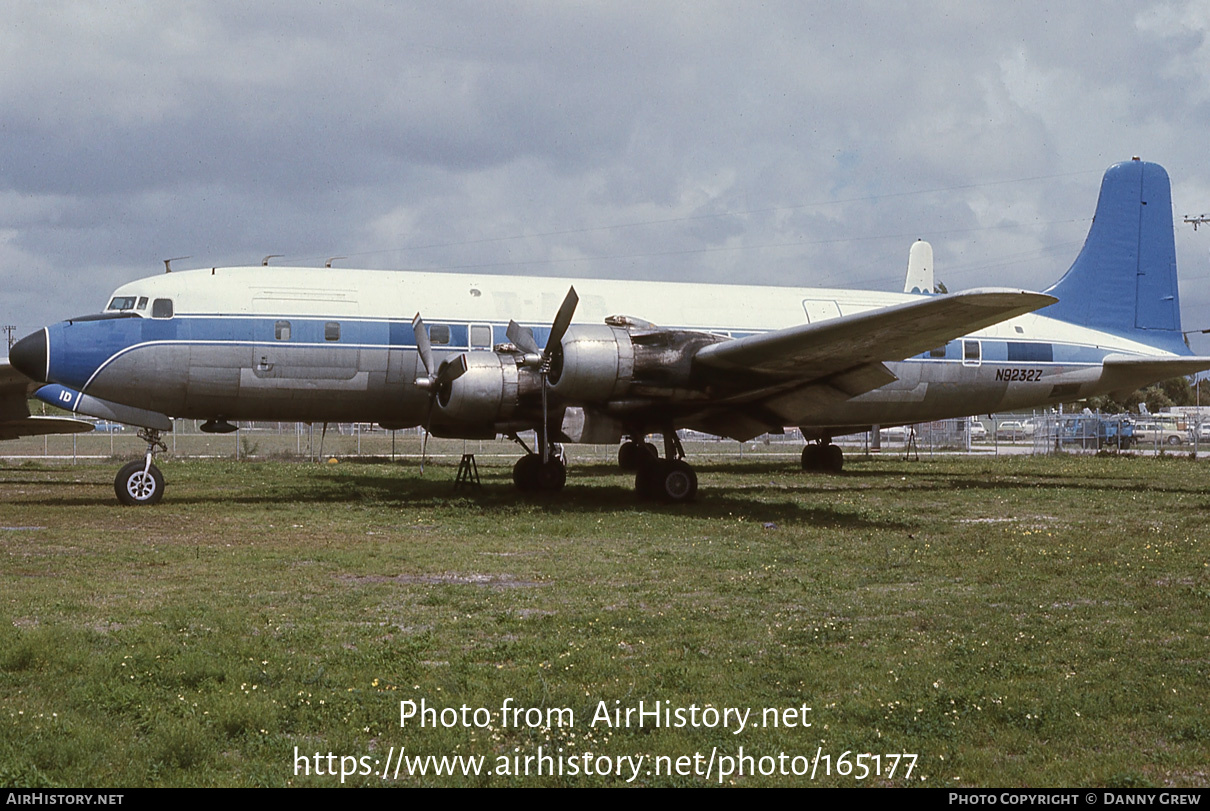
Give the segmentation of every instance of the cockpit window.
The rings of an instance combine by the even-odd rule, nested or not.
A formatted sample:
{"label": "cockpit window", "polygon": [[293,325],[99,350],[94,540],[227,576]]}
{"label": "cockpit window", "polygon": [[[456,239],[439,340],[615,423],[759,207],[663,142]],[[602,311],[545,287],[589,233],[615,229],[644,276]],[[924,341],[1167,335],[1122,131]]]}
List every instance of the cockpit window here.
{"label": "cockpit window", "polygon": [[124,311],[134,309],[136,304],[136,296],[115,296],[111,301],[107,309],[110,311]]}
{"label": "cockpit window", "polygon": [[146,309],[148,302],[148,297],[144,296],[138,299],[137,309],[141,311]]}
{"label": "cockpit window", "polygon": [[152,306],[152,310],[151,314],[153,318],[171,318],[173,315],[173,303],[171,299],[154,299]]}

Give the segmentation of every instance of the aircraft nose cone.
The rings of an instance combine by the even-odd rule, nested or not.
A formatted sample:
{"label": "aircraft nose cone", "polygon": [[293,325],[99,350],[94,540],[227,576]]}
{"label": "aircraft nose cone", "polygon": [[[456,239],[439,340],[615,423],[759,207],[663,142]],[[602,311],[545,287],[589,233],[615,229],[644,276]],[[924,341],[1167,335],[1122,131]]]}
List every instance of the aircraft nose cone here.
{"label": "aircraft nose cone", "polygon": [[47,340],[45,328],[25,337],[12,346],[9,353],[9,360],[13,367],[27,377],[39,382],[47,383]]}

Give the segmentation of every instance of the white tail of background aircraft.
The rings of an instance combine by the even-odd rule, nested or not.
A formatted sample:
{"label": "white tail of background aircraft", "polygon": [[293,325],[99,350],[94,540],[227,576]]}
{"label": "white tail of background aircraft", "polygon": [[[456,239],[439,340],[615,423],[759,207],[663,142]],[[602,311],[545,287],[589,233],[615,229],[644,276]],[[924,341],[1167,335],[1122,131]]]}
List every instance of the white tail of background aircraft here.
{"label": "white tail of background aircraft", "polygon": [[[163,494],[163,479],[151,460],[171,416],[204,419],[211,430],[227,430],[237,420],[377,422],[389,428],[422,425],[436,435],[460,437],[511,436],[526,449],[513,474],[521,490],[562,490],[567,470],[554,442],[620,442],[620,465],[634,471],[638,495],[673,501],[691,500],[698,484],[675,432],[683,427],[741,440],[796,424],[809,440],[802,457],[803,468],[839,471],[844,460],[832,437],[888,425],[1063,403],[1210,368],[1210,358],[1192,356],[1182,340],[1169,183],[1163,167],[1133,159],[1107,170],[1087,243],[1066,275],[1046,293],[983,288],[942,296],[825,289],[578,280],[433,273],[250,267],[204,269],[159,275],[119,287],[104,312],[55,324],[22,339],[11,350],[11,366],[42,384],[38,397],[76,412],[141,426],[149,446],[144,460],[124,467],[114,485],[120,499],[131,504],[155,503]],[[651,433],[663,434],[664,457],[653,456],[644,440]],[[538,437],[532,450],[519,436],[532,428]],[[24,410],[24,399],[4,403],[10,413]],[[914,259],[931,273],[931,259]]]}

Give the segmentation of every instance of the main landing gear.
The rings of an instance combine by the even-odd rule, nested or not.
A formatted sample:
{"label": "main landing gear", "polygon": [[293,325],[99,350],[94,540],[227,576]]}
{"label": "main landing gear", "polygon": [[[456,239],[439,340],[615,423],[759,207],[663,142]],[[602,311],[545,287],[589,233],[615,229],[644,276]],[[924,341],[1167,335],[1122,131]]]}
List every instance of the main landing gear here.
{"label": "main landing gear", "polygon": [[543,454],[532,450],[515,434],[510,437],[527,451],[514,465],[513,476],[515,486],[522,492],[557,492],[562,490],[566,481],[566,466],[561,446],[552,443]]}
{"label": "main landing gear", "polygon": [[658,451],[655,445],[649,442],[637,442],[632,440],[624,443],[619,447],[618,462],[620,469],[626,472],[636,472],[642,463],[658,457]]}
{"label": "main landing gear", "polygon": [[566,481],[566,466],[561,458],[552,456],[543,462],[540,454],[528,453],[517,461],[513,469],[513,477],[516,487],[523,492],[557,492],[563,489]]}
{"label": "main landing gear", "polygon": [[699,484],[695,471],[684,459],[684,450],[675,431],[670,429],[664,434],[665,458],[659,458],[654,444],[631,440],[622,445],[619,451],[619,464],[623,470],[635,470],[635,490],[639,498],[674,503],[683,503],[694,500]]}
{"label": "main landing gear", "polygon": [[830,440],[825,440],[818,443],[810,443],[803,448],[802,455],[802,467],[804,471],[840,473],[843,468],[843,452],[839,446],[831,444]]}
{"label": "main landing gear", "polygon": [[[635,472],[635,490],[640,499],[660,501],[667,503],[682,503],[694,500],[698,486],[697,474],[684,459],[684,450],[675,431],[670,429],[664,434],[665,458],[659,458],[656,446],[644,441],[629,440],[619,448],[619,464],[623,470]],[[520,492],[557,492],[563,489],[566,481],[566,464],[560,444],[552,443],[545,448],[545,453],[532,450],[514,433],[509,437],[527,452],[515,464],[513,470],[514,483]],[[538,447],[543,448],[543,438],[539,434]]]}
{"label": "main landing gear", "polygon": [[148,445],[144,460],[130,462],[119,470],[114,483],[116,496],[122,504],[132,506],[157,504],[162,499],[164,490],[164,480],[160,471],[153,463],[154,454],[157,449],[166,452],[166,445],[160,440],[161,432],[153,429],[144,429],[139,431],[138,436],[146,441]]}

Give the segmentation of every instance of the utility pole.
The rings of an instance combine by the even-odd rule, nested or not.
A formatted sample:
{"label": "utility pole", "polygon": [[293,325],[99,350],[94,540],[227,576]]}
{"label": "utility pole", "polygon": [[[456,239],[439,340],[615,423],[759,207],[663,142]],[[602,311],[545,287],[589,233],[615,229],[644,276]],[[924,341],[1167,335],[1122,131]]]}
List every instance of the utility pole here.
{"label": "utility pole", "polygon": [[[1194,377],[1195,382],[1197,413],[1194,431],[1194,458],[1198,457],[1199,443],[1202,425],[1202,415],[1200,403],[1200,385],[1202,378],[1196,373]],[[1197,230],[1199,225],[1210,223],[1210,216],[1203,214],[1194,217],[1187,215],[1183,218],[1185,223],[1193,225],[1193,230]],[[1210,329],[1198,331],[1203,334],[1210,333]]]}
{"label": "utility pole", "polygon": [[14,343],[14,333],[16,329],[16,325],[6,325],[1,328],[7,333],[7,347],[10,351]]}

